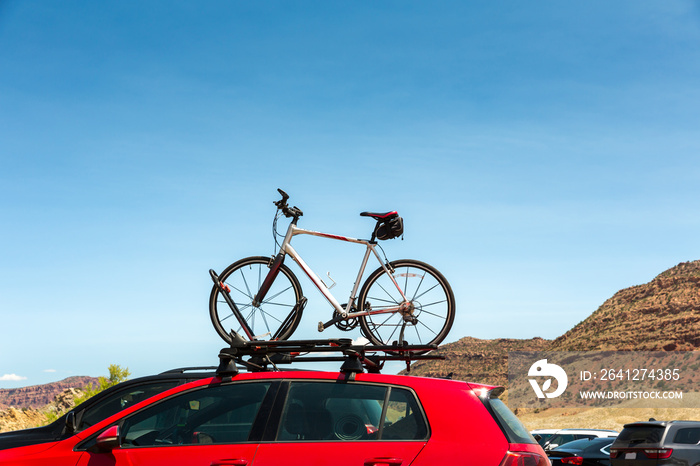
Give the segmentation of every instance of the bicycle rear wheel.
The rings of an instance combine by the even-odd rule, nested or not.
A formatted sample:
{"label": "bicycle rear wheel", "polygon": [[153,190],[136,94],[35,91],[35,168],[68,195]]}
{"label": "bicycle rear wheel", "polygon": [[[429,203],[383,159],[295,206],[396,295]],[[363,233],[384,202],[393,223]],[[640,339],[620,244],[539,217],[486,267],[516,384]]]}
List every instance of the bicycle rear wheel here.
{"label": "bicycle rear wheel", "polygon": [[[219,281],[230,289],[229,296],[252,331],[256,340],[278,340],[287,339],[295,330],[299,323],[303,309],[302,302],[303,296],[301,287],[297,278],[287,266],[281,264],[278,274],[266,296],[265,300],[257,306],[253,305],[253,300],[269,270],[271,261],[269,257],[254,256],[237,261],[225,269],[219,276]],[[230,344],[231,340],[230,331],[234,330],[244,338],[247,338],[242,326],[229,306],[218,287],[214,285],[210,294],[209,307],[211,320],[219,336]]]}
{"label": "bicycle rear wheel", "polygon": [[[455,313],[455,301],[451,287],[442,274],[432,266],[419,261],[407,259],[390,262],[391,276],[381,267],[374,271],[363,284],[358,300],[364,310],[374,313],[359,317],[360,325],[365,336],[375,345],[390,345],[396,342],[418,345],[440,344],[448,334],[454,321]],[[406,310],[384,313],[380,312],[400,305],[405,301],[393,281],[400,287],[409,303]]]}

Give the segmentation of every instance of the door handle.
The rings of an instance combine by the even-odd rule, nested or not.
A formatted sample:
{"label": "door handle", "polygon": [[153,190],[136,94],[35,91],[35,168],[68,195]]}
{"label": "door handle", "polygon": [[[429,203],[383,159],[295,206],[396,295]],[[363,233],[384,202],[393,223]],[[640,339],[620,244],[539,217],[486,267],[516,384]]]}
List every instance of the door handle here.
{"label": "door handle", "polygon": [[389,457],[382,457],[380,458],[375,458],[369,459],[364,461],[364,466],[400,466],[403,462],[401,458]]}
{"label": "door handle", "polygon": [[223,459],[219,460],[216,460],[212,461],[211,466],[247,466],[248,464],[248,460],[242,459]]}

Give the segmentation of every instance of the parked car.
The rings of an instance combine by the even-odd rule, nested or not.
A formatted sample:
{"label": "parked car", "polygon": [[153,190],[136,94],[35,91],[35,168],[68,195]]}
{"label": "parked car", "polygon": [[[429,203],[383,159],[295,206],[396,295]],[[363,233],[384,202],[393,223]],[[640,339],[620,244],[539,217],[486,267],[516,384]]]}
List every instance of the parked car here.
{"label": "parked car", "polygon": [[[296,466],[316,464],[383,466],[388,465],[421,466],[471,464],[482,466],[549,466],[546,454],[516,417],[499,398],[504,388],[453,380],[374,373],[366,373],[350,355],[339,372],[319,372],[306,370],[239,372],[223,359],[217,375],[177,386],[131,406],[67,438],[54,442],[0,450],[0,463],[4,466],[118,466],[213,465]],[[365,363],[371,358],[362,356]]]}
{"label": "parked car", "polygon": [[570,428],[566,429],[560,429],[545,442],[543,446],[544,450],[547,451],[575,440],[584,439],[597,438],[616,437],[620,433],[614,430],[598,429],[579,429]]}
{"label": "parked car", "polygon": [[565,466],[569,465],[582,466],[610,466],[610,447],[616,438],[612,437],[599,437],[597,438],[581,439],[572,441],[550,450],[547,453],[552,466]]}
{"label": "parked car", "polygon": [[537,440],[540,445],[544,445],[552,436],[561,429],[536,429],[531,431],[530,432],[532,436]]}
{"label": "parked car", "polygon": [[53,442],[70,437],[136,403],[178,385],[214,375],[215,367],[175,369],[156,375],[137,378],[128,380],[102,391],[79,405],[48,425],[41,427],[0,433],[0,450],[24,446]]}
{"label": "parked car", "polygon": [[700,464],[700,421],[649,421],[626,424],[620,434],[611,447],[611,466],[685,465],[692,466]]}

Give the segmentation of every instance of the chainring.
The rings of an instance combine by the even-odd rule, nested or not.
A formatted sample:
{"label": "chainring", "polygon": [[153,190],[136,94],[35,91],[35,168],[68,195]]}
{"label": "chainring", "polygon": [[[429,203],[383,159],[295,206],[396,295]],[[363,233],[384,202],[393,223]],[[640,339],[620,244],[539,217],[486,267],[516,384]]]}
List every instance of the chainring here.
{"label": "chainring", "polygon": [[[359,320],[355,317],[356,318],[351,318],[339,321],[334,324],[337,328],[343,331],[350,331],[356,328],[359,324]],[[338,311],[334,309],[333,316],[334,318],[340,315]],[[349,312],[356,312],[354,305]],[[342,308],[346,309],[347,305],[342,303]]]}

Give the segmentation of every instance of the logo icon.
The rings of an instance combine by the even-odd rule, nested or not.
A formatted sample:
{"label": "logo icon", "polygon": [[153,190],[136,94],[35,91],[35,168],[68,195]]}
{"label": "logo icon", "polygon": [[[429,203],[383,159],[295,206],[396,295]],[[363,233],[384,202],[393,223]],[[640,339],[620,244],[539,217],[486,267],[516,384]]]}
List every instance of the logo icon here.
{"label": "logo icon", "polygon": [[[535,362],[530,368],[528,372],[528,377],[547,377],[540,388],[537,379],[528,379],[530,384],[535,392],[538,398],[542,399],[547,398],[555,398],[561,395],[566,389],[568,382],[568,378],[565,371],[559,366],[555,364],[548,363],[546,359],[542,359]],[[552,382],[552,378],[556,380],[557,384],[555,390],[551,392],[546,392],[551,388]]]}

